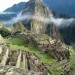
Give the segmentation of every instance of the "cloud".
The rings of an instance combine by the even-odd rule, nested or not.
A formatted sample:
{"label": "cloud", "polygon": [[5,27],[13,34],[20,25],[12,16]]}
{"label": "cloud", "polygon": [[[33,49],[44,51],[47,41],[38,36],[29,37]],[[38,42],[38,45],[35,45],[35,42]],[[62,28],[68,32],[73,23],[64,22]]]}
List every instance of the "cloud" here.
{"label": "cloud", "polygon": [[17,13],[11,12],[0,12],[0,14],[15,14]]}
{"label": "cloud", "polygon": [[4,21],[4,24],[13,24],[20,21],[25,20],[36,19],[38,21],[46,22],[49,23],[50,19],[51,18],[45,18],[41,16],[39,16],[29,15],[29,13],[24,15],[20,15],[23,13],[21,11],[17,16],[8,21]]}
{"label": "cloud", "polygon": [[61,27],[66,27],[70,25],[74,20],[75,22],[75,19],[73,18],[66,19],[62,18],[51,18],[52,21],[56,26]]}
{"label": "cloud", "polygon": [[5,21],[4,24],[13,24],[22,20],[26,20],[35,19],[38,21],[40,21],[44,23],[52,23],[52,22],[58,27],[66,27],[70,25],[74,20],[75,22],[75,19],[73,18],[66,19],[62,18],[56,18],[52,17],[48,18],[41,16],[28,15],[31,13],[29,13],[24,15],[20,15],[23,13],[21,12],[16,16],[18,17],[15,17],[8,21]]}

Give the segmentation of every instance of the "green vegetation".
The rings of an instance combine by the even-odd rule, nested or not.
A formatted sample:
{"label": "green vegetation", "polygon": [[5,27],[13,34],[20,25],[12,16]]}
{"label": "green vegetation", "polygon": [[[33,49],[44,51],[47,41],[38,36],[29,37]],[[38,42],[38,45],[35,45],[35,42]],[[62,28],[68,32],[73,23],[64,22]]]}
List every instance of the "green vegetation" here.
{"label": "green vegetation", "polygon": [[24,45],[25,43],[24,39],[17,37],[10,39],[10,42],[12,42],[12,45]]}
{"label": "green vegetation", "polygon": [[65,50],[65,54],[68,60],[69,58],[70,60],[70,54],[69,50]]}
{"label": "green vegetation", "polygon": [[23,32],[27,31],[27,30],[22,23],[23,22],[18,22],[14,24],[13,25],[14,31],[17,32]]}
{"label": "green vegetation", "polygon": [[13,45],[20,45],[21,46],[22,45],[26,47],[35,47],[36,46],[36,42],[30,38],[31,39],[25,38],[23,38],[20,36],[16,37],[12,37],[14,38],[10,39],[10,43],[11,41]]}
{"label": "green vegetation", "polygon": [[11,42],[10,47],[11,50],[23,50],[31,52],[35,54],[46,66],[53,75],[60,75],[60,72],[62,71],[61,68],[61,64],[60,66],[59,62],[56,61],[53,57],[48,54],[42,54],[41,51],[40,51],[36,48],[29,46],[27,47],[25,46],[26,42],[24,41],[25,40],[20,37],[13,37],[15,38],[11,38],[9,41]]}
{"label": "green vegetation", "polygon": [[53,57],[47,54],[41,54],[39,50],[35,48],[29,47],[20,46],[16,45],[10,45],[10,48],[13,50],[23,50],[31,52],[35,54],[42,62],[46,64],[48,69],[50,70],[53,75],[60,75],[58,71],[57,73],[56,68],[55,70],[53,69],[59,66],[60,67],[58,62],[54,59],[52,58]]}
{"label": "green vegetation", "polygon": [[73,75],[75,74],[75,52],[73,48],[72,48],[68,51],[70,51],[70,62],[72,74]]}
{"label": "green vegetation", "polygon": [[66,55],[71,57],[69,57],[70,61],[69,59],[70,62],[71,70],[70,69],[71,75],[75,75],[75,48],[72,47],[67,45],[65,46],[64,44],[63,47],[68,48],[69,48],[69,52],[65,52],[68,54]]}
{"label": "green vegetation", "polygon": [[11,35],[11,32],[4,28],[1,28],[0,30],[0,34],[4,37]]}

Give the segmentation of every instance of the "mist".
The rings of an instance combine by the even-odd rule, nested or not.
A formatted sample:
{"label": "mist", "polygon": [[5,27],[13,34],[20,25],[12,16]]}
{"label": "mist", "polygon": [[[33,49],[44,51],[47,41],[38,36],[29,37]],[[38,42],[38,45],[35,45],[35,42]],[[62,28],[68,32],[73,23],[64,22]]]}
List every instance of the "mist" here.
{"label": "mist", "polygon": [[21,11],[17,16],[8,21],[4,21],[4,24],[13,24],[20,21],[25,20],[35,19],[35,20],[47,23],[51,22],[50,19],[51,18],[47,18],[40,16],[29,15],[30,13],[24,15],[20,15],[23,13]]}
{"label": "mist", "polygon": [[11,12],[0,12],[0,14],[15,14],[17,13]]}
{"label": "mist", "polygon": [[75,21],[75,19],[73,18],[66,19],[62,18],[56,18],[52,17],[51,20],[57,27],[69,27],[67,26],[71,25],[71,23]]}
{"label": "mist", "polygon": [[21,11],[17,16],[8,21],[4,21],[4,24],[7,24],[5,25],[9,24],[13,24],[20,21],[25,20],[36,19],[34,20],[40,21],[44,23],[53,23],[58,27],[66,27],[70,25],[74,20],[75,22],[75,19],[73,18],[66,19],[62,18],[56,18],[52,17],[48,18],[40,16],[28,15],[30,14],[21,15],[22,13]]}

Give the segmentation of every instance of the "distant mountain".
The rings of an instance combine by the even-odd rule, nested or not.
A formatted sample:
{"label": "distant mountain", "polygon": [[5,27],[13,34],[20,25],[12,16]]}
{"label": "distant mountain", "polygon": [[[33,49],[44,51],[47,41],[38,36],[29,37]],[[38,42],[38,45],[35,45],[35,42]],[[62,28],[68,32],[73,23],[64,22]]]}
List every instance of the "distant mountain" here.
{"label": "distant mountain", "polygon": [[75,0],[43,0],[50,8],[51,9],[58,13],[69,15],[75,17]]}
{"label": "distant mountain", "polygon": [[26,3],[24,2],[20,2],[22,3],[15,4],[11,7],[6,9],[6,10],[3,11],[5,12],[11,12],[18,13],[24,9]]}
{"label": "distant mountain", "polygon": [[[67,0],[69,1],[61,0],[43,0],[45,4],[46,3],[50,8],[51,9],[57,13],[62,14],[63,14],[75,17],[75,0]],[[11,7],[5,10],[4,12],[16,12],[16,13],[21,11],[23,8],[24,10],[24,8],[26,4],[26,2],[22,2],[18,4],[15,4]]]}
{"label": "distant mountain", "polygon": [[75,21],[73,21],[69,26],[62,28],[58,29],[60,30],[60,34],[61,33],[65,43],[71,45],[73,43],[75,43]]}
{"label": "distant mountain", "polygon": [[[74,14],[75,14],[74,8],[75,9],[73,6],[74,4],[72,6],[69,5],[70,4],[70,1],[69,4],[68,3],[66,3],[66,1],[64,2],[64,0],[63,1],[60,1],[60,0],[43,0],[47,4],[53,12],[53,13],[55,17],[61,17],[61,18],[64,17],[64,18],[69,18],[69,16],[68,15],[70,15],[70,16],[75,16]],[[18,13],[21,12],[23,10],[26,4],[26,2],[21,2],[17,4],[14,4],[12,7],[6,9],[6,10],[4,10],[4,12],[7,12],[6,14],[0,13],[0,21],[6,21],[12,19],[13,17],[16,17]],[[13,12],[14,13],[8,14],[8,12]],[[72,2],[71,3],[72,4]],[[58,4],[58,3],[60,3]],[[63,4],[65,4],[63,5]],[[67,14],[65,15],[65,14]],[[61,2],[62,2],[62,3]],[[64,3],[63,3],[64,2]],[[66,5],[67,4],[67,5]]]}
{"label": "distant mountain", "polygon": [[9,15],[7,11],[6,13],[0,13],[0,21],[8,21],[14,17],[16,17],[17,14],[15,13],[9,13]]}
{"label": "distant mountain", "polygon": [[22,3],[14,4],[12,7],[8,8],[1,13],[0,14],[0,21],[7,21],[13,18],[14,17],[16,17],[18,13],[20,13],[24,8],[26,3],[24,2],[20,2]]}

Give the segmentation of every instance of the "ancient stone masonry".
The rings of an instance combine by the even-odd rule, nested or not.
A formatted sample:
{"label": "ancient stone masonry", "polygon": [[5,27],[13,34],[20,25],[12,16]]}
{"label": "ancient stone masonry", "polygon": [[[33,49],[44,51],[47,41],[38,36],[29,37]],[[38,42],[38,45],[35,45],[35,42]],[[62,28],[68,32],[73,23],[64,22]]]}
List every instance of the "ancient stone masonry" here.
{"label": "ancient stone masonry", "polygon": [[21,50],[13,51],[9,50],[9,48],[7,47],[3,48],[0,48],[1,52],[0,53],[0,75],[51,75],[47,68],[46,67],[46,66],[36,57],[37,56],[32,53]]}
{"label": "ancient stone masonry", "polygon": [[61,67],[63,71],[62,74],[63,75],[64,75],[64,72],[66,72],[70,71],[70,64],[64,53],[65,52],[61,52],[54,50],[53,49],[52,54],[56,60],[60,62],[60,65],[63,67]]}
{"label": "ancient stone masonry", "polygon": [[[51,56],[53,56],[56,60],[57,61],[60,63],[61,67],[61,69],[64,71],[60,73],[62,73],[70,71],[70,67],[69,60],[67,57],[68,53],[67,55],[68,50],[62,46],[62,42],[59,40],[53,39],[50,37],[46,35],[34,35],[34,33],[32,34],[28,33],[30,34],[20,34],[20,37],[21,35],[23,39],[26,39],[31,40],[29,39],[34,40],[31,42],[35,41],[37,43],[33,43],[33,46],[35,44],[37,45],[33,47],[37,47],[40,51],[42,53],[47,53]],[[28,61],[26,62],[31,65],[28,66],[28,69],[32,69],[36,71],[36,70],[40,71],[38,70],[42,71],[43,69],[42,70],[43,65],[40,69],[39,67],[40,67],[42,63],[37,60],[36,57],[35,57],[31,55],[35,55],[30,53],[27,53],[23,54],[23,60],[26,56],[27,59],[22,62]],[[33,57],[35,58],[34,62],[32,58]],[[41,63],[36,65],[37,61],[39,63]],[[34,67],[31,67],[32,66]]]}

